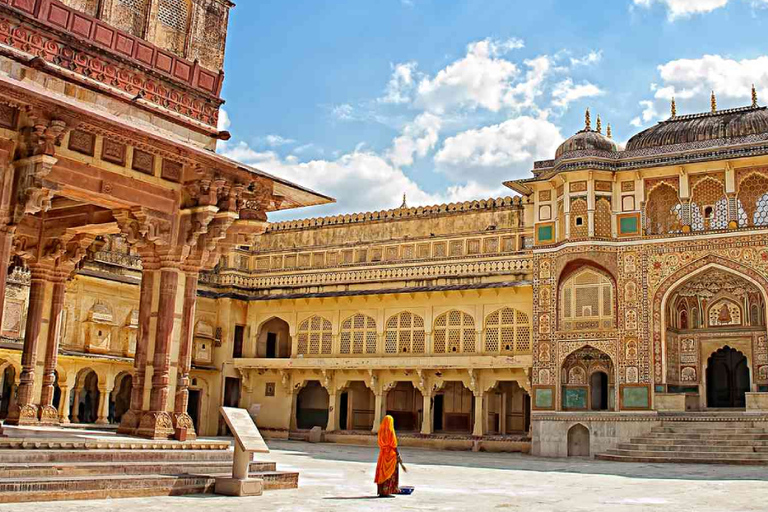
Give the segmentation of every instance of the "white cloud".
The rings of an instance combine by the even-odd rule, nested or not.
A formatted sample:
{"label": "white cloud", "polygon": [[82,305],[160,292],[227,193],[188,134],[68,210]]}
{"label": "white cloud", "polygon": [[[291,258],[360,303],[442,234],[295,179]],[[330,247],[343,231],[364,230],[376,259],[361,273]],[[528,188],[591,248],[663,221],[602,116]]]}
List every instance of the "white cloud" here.
{"label": "white cloud", "polygon": [[578,66],[586,66],[593,65],[599,63],[602,59],[602,50],[597,51],[591,51],[586,55],[580,58],[570,58],[571,66],[577,67]]}
{"label": "white cloud", "polygon": [[552,158],[556,149],[563,139],[559,129],[549,121],[525,116],[521,116],[496,125],[466,131],[447,138],[435,157],[435,161],[448,176],[458,179],[468,179],[485,186],[497,187],[501,180],[527,176],[534,160]]}
{"label": "white cloud", "polygon": [[511,82],[520,72],[514,63],[499,57],[511,50],[522,47],[522,42],[516,39],[500,42],[488,39],[468,44],[466,56],[441,70],[432,78],[423,78],[418,84],[416,104],[432,112],[441,113],[456,107],[474,109],[481,107],[494,112],[499,111],[505,103],[505,98],[511,90]]}
{"label": "white cloud", "polygon": [[603,95],[604,91],[592,83],[585,81],[580,84],[575,84],[571,78],[568,78],[555,85],[552,91],[552,104],[558,107],[567,108],[570,103],[577,100],[588,97],[593,97]]}
{"label": "white cloud", "polygon": [[433,149],[438,141],[440,131],[442,124],[442,120],[436,115],[429,113],[422,113],[414,119],[414,121],[405,126],[401,135],[394,139],[391,147],[387,155],[394,165],[399,167],[412,165],[414,160],[414,155],[424,157],[429,151]]}
{"label": "white cloud", "polygon": [[393,66],[392,76],[386,88],[385,95],[377,101],[382,103],[399,104],[409,103],[411,100],[411,94],[415,86],[417,63],[413,62],[397,64]]}
{"label": "white cloud", "polygon": [[221,108],[219,111],[218,123],[217,128],[220,131],[224,131],[228,130],[231,125],[231,121],[229,117],[228,113],[225,109]]}
{"label": "white cloud", "polygon": [[271,134],[264,137],[263,138],[264,143],[270,147],[278,147],[294,143],[297,142],[293,139],[283,137],[279,135]]}
{"label": "white cloud", "polygon": [[343,104],[339,105],[332,106],[331,112],[332,116],[340,120],[350,120],[354,119],[354,108],[349,104]]}
{"label": "white cloud", "polygon": [[639,103],[644,110],[641,115],[632,120],[632,124],[637,126],[669,116],[669,102],[672,97],[676,98],[678,114],[708,111],[711,91],[715,91],[719,108],[751,105],[751,87],[754,83],[760,99],[768,98],[768,56],[761,56],[751,59],[734,60],[717,55],[706,55],[696,59],[679,59],[668,62],[658,67],[660,82],[651,84],[652,97]]}
{"label": "white cloud", "polygon": [[696,14],[707,13],[723,7],[727,5],[730,0],[633,0],[634,4],[645,7],[649,7],[655,3],[664,4],[668,12],[668,16],[671,21],[681,17],[690,16]]}
{"label": "white cloud", "polygon": [[[341,156],[334,160],[316,160],[301,162],[295,157],[283,160],[274,152],[257,152],[242,142],[235,144],[225,144],[220,151],[224,155],[267,172],[337,198],[337,204],[323,208],[323,214],[371,211],[399,206],[403,193],[407,194],[409,204],[416,205],[434,204],[445,201],[447,196],[435,195],[424,192],[417,184],[384,158],[370,151],[359,149]],[[301,215],[320,215],[312,212],[295,212]]]}

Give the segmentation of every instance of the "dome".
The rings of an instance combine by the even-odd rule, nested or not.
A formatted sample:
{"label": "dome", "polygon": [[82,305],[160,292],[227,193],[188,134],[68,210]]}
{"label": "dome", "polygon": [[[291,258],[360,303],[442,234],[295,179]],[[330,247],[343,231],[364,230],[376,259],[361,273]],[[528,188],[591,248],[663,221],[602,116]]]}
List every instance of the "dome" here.
{"label": "dome", "polygon": [[585,128],[568,139],[559,146],[556,152],[555,158],[557,159],[565,154],[573,151],[594,150],[610,152],[614,152],[618,151],[618,146],[613,140],[605,136],[601,132],[594,131],[589,128]]}
{"label": "dome", "polygon": [[734,138],[760,134],[768,134],[768,109],[764,107],[752,106],[704,113],[672,117],[633,136],[628,142],[626,147],[627,151],[651,148],[670,145],[728,138]]}

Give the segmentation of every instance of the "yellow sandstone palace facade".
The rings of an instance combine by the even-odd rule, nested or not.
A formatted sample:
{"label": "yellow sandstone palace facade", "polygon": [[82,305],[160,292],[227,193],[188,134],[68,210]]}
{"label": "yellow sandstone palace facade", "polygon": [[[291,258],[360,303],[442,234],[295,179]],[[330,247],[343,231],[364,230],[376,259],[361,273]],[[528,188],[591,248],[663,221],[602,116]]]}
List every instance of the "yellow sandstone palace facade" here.
{"label": "yellow sandstone palace facade", "polygon": [[[587,116],[585,128],[559,146],[553,160],[535,162],[532,178],[507,182],[515,197],[379,211],[276,223],[267,223],[266,212],[327,202],[329,198],[215,155],[216,141],[229,135],[216,130],[229,1],[197,0],[190,2],[0,0],[0,148],[4,159],[0,276],[5,283],[0,352],[0,416],[15,424],[115,424],[125,433],[156,438],[214,435],[224,430],[217,411],[221,404],[249,408],[266,436],[299,437],[320,426],[330,442],[370,442],[383,415],[391,413],[406,443],[557,455],[578,454],[578,429],[586,429],[593,454],[652,427],[662,414],[725,410],[768,411],[768,344],[765,337],[768,282],[768,110],[757,105],[718,111],[687,115],[676,114],[631,138],[623,150]],[[123,108],[128,114],[116,119],[104,105]],[[89,51],[81,39],[96,38]]]}

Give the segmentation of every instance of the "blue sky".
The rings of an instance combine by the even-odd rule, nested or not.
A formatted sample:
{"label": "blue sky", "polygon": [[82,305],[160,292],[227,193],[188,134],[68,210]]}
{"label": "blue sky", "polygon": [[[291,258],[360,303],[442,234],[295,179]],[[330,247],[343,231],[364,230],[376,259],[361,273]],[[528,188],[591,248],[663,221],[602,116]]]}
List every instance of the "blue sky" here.
{"label": "blue sky", "polygon": [[337,198],[336,204],[272,214],[273,220],[384,209],[398,206],[405,192],[410,206],[511,195],[501,181],[528,176],[534,160],[552,158],[558,143],[582,128],[585,108],[609,124],[618,143],[669,115],[669,99],[675,95],[679,114],[709,110],[710,92],[714,88],[720,108],[748,105],[753,82],[763,102],[768,98],[768,50],[764,36],[768,27],[768,0],[507,0],[241,0],[231,13],[227,50],[222,127],[232,131],[233,139],[218,148],[224,154]]}

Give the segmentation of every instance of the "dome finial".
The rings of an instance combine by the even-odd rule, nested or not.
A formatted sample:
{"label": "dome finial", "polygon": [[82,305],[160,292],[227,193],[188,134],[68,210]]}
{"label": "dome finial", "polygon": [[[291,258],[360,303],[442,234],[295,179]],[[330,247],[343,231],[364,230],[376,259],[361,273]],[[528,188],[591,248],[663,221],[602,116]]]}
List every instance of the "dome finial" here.
{"label": "dome finial", "polygon": [[406,199],[406,195],[404,192],[403,197],[403,201],[401,207],[400,205],[400,209],[404,209],[408,208],[408,207]]}
{"label": "dome finial", "polygon": [[674,97],[672,97],[671,102],[671,116],[672,118],[676,117],[677,114],[676,109],[676,101]]}
{"label": "dome finial", "polygon": [[599,114],[598,114],[597,118],[596,129],[597,133],[602,133],[602,127],[601,118]]}
{"label": "dome finial", "polygon": [[714,113],[717,111],[717,102],[714,90],[713,90],[711,94],[711,112]]}
{"label": "dome finial", "polygon": [[610,122],[607,126],[607,132],[606,134],[609,139],[612,139],[612,132]]}
{"label": "dome finial", "polygon": [[591,121],[590,112],[589,108],[587,108],[585,114],[585,130],[587,131],[591,131]]}
{"label": "dome finial", "polygon": [[751,92],[752,102],[752,107],[757,109],[758,105],[758,101],[757,92],[754,84],[752,84]]}

